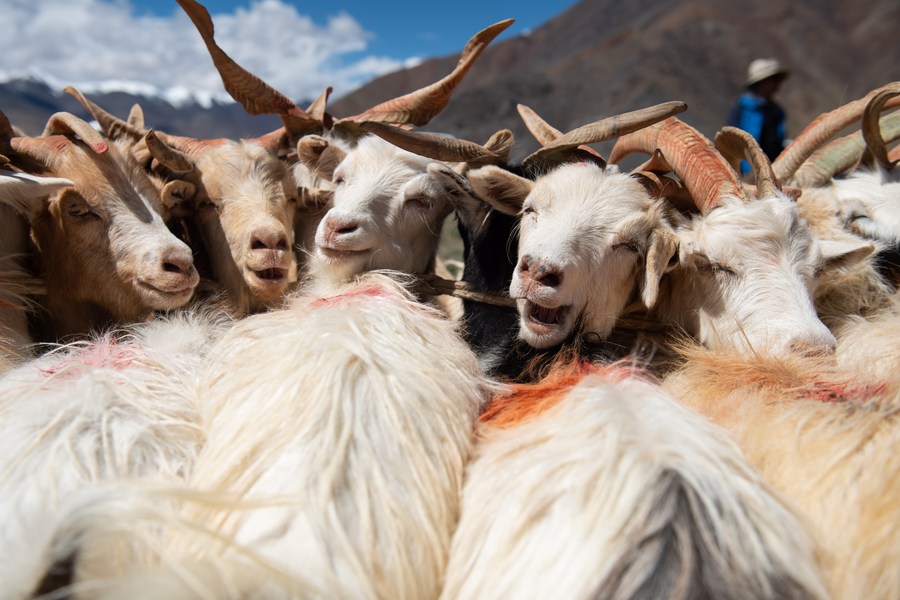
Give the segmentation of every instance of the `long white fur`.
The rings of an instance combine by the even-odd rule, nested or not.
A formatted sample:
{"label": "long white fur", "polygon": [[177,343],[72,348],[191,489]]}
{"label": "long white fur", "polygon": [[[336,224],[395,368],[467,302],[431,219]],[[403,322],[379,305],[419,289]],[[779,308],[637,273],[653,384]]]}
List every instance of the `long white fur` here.
{"label": "long white fur", "polygon": [[51,563],[70,557],[54,555],[50,548],[57,529],[62,524],[68,498],[107,482],[146,478],[156,481],[178,481],[187,477],[204,437],[198,411],[196,374],[205,352],[226,323],[216,316],[184,313],[85,342],[61,347],[6,374],[0,382],[0,519],[5,524],[0,532],[0,577],[4,591],[14,598],[29,593]]}
{"label": "long white fur", "polygon": [[823,569],[830,594],[835,598],[895,599],[900,593],[900,538],[895,531],[900,514],[900,461],[896,450],[900,441],[900,380],[895,367],[875,374],[868,370],[847,373],[823,357],[742,357],[692,348],[689,361],[666,377],[665,385],[677,398],[729,430],[753,465],[779,493],[785,494],[809,521],[823,555]]}
{"label": "long white fur", "polygon": [[[308,582],[317,597],[378,598],[425,598],[437,596],[457,516],[464,469],[470,453],[473,418],[488,386],[474,357],[449,321],[415,301],[394,282],[374,274],[340,295],[323,298],[297,297],[287,309],[249,317],[224,336],[210,356],[210,368],[204,381],[208,402],[203,417],[208,438],[194,469],[189,493],[201,495],[199,501],[186,502],[182,515],[206,534],[176,529],[161,551],[162,570],[130,574],[111,589],[109,597],[173,598],[255,598],[260,582],[267,581],[273,596],[288,595],[301,582]],[[197,563],[197,569],[178,566]]]}
{"label": "long white fur", "polygon": [[477,453],[467,475],[461,520],[454,541],[442,599],[486,598],[825,598],[810,539],[800,521],[772,494],[724,433],[677,404],[657,386],[633,377],[615,383],[595,374],[583,380],[563,401],[529,422],[505,430],[481,425]]}

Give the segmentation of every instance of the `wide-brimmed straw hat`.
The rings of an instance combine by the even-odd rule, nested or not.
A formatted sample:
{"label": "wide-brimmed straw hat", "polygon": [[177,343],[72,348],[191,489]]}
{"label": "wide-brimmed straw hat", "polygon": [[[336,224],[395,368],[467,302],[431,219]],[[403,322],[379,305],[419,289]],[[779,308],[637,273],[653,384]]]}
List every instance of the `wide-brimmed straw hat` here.
{"label": "wide-brimmed straw hat", "polygon": [[782,68],[778,60],[769,58],[760,58],[752,61],[748,68],[746,85],[750,86],[771,77],[778,77],[782,79],[788,76],[789,72]]}

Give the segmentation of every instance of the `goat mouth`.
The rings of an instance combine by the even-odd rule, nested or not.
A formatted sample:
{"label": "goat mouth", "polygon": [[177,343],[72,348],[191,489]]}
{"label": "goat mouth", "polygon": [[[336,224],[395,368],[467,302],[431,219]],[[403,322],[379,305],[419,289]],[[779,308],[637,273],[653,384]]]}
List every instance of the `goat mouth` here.
{"label": "goat mouth", "polygon": [[258,279],[268,283],[279,283],[287,278],[287,269],[277,268],[265,268],[267,269],[253,270],[251,268],[250,272]]}
{"label": "goat mouth", "polygon": [[319,253],[325,258],[332,261],[336,261],[349,259],[365,255],[369,253],[369,249],[357,250],[342,250],[334,248],[322,246],[318,246]]}
{"label": "goat mouth", "polygon": [[188,301],[193,294],[199,278],[192,278],[182,285],[171,286],[167,289],[156,286],[142,279],[135,280],[135,286],[140,293],[145,296],[145,300],[159,309],[167,309],[179,306]]}
{"label": "goat mouth", "polygon": [[561,327],[565,321],[571,306],[545,307],[526,300],[525,312],[527,323],[529,327],[539,333],[546,333]]}

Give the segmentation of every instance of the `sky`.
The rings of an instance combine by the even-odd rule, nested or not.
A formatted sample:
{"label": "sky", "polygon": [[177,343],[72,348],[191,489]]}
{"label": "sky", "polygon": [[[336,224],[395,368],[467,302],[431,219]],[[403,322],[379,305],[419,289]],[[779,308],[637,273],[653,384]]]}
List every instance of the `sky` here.
{"label": "sky", "polygon": [[[533,0],[456,0],[452,2],[383,0],[208,0],[204,2],[214,21],[217,42],[232,58],[296,101],[315,97],[327,86],[334,86],[336,98],[371,79],[406,66],[413,66],[425,58],[459,52],[473,33],[504,18],[515,18],[517,22],[496,41],[525,34],[576,2],[571,0],[553,2]],[[4,24],[0,45],[0,81],[18,77],[37,77],[55,86],[75,85],[87,93],[116,89],[162,95],[175,103],[191,98],[207,101],[228,98],[197,31],[174,0],[0,0]]]}

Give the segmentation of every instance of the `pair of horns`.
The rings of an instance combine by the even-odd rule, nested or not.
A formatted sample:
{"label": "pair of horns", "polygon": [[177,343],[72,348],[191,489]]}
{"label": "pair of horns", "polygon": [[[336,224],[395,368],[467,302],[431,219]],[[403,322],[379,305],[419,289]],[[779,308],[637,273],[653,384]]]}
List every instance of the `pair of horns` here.
{"label": "pair of horns", "polygon": [[335,120],[324,110],[330,88],[305,111],[299,108],[286,96],[236,63],[215,43],[213,23],[208,11],[195,0],[176,0],[191,19],[204,41],[227,91],[250,114],[279,114],[287,132],[295,138],[339,126],[352,130],[360,123],[366,121],[401,124],[424,125],[445,108],[451,94],[483,51],[499,34],[513,23],[513,19],[504,20],[479,32],[469,40],[452,72],[437,82],[406,95],[382,103],[354,116]]}
{"label": "pair of horns", "polygon": [[[735,196],[747,203],[749,199],[734,170],[728,162],[698,130],[674,117],[662,121],[619,138],[610,155],[610,162],[617,163],[632,153],[643,153],[652,156],[659,152],[681,180],[700,212],[704,215],[719,205],[725,196]],[[731,146],[737,141],[743,143],[740,134],[727,133],[722,143]]]}
{"label": "pair of horns", "polygon": [[883,110],[900,106],[900,100],[895,92],[900,91],[900,82],[894,82],[875,89],[862,98],[848,103],[827,113],[824,113],[812,121],[777,158],[773,163],[774,172],[780,181],[790,181],[797,184],[792,178],[804,162],[841,130],[860,120],[873,100],[880,97],[877,114]]}

